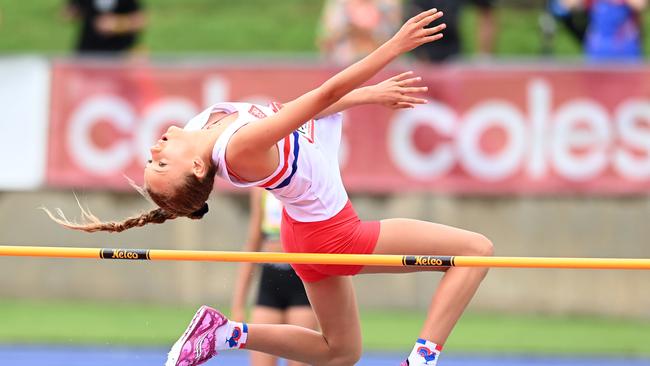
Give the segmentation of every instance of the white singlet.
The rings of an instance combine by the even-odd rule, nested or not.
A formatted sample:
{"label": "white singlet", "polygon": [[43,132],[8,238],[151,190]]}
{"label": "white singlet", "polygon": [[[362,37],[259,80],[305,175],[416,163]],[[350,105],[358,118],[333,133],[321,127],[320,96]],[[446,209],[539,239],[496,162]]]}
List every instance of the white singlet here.
{"label": "white singlet", "polygon": [[258,186],[266,189],[282,202],[288,214],[295,220],[303,222],[311,222],[327,220],[341,211],[349,199],[341,179],[338,162],[338,151],[341,137],[342,117],[340,113],[310,121],[277,143],[279,155],[279,164],[273,174],[262,180],[255,182],[246,182],[242,181],[229,172],[225,158],[226,148],[231,138],[240,128],[249,123],[257,123],[266,117],[279,111],[280,105],[273,103],[270,107],[246,103],[219,103],[208,108],[188,122],[184,129],[195,130],[202,128],[207,122],[210,114],[220,111],[228,113],[238,112],[237,120],[228,125],[217,140],[213,149],[212,158],[217,167],[217,175],[236,187],[247,187]]}

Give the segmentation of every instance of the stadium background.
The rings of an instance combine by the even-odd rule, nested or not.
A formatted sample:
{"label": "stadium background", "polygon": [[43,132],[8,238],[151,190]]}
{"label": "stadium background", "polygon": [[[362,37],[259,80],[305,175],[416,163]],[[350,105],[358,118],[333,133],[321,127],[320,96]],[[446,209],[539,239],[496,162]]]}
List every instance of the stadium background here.
{"label": "stadium background", "polygon": [[[84,234],[62,230],[38,210],[38,206],[59,207],[66,213],[77,212],[73,192],[101,218],[121,218],[150,206],[127,186],[122,173],[138,179],[148,134],[220,97],[255,100],[286,100],[323,80],[337,69],[320,61],[313,42],[322,5],[320,1],[226,1],[146,1],[150,19],[140,57],[119,63],[103,60],[74,60],[69,56],[75,27],[59,18],[60,1],[21,2],[0,0],[0,102],[5,113],[0,124],[0,244],[33,245],[237,250],[246,238],[247,197],[240,192],[218,190],[211,200],[211,212],[201,223],[182,220],[120,234]],[[497,256],[650,257],[647,219],[650,208],[648,67],[594,66],[582,63],[579,50],[559,28],[552,54],[543,54],[538,20],[544,4],[533,1],[502,1],[498,10],[500,26],[495,59],[474,59],[473,42],[466,42],[467,61],[438,67],[418,67],[443,111],[452,111],[454,126],[469,126],[478,108],[495,101],[506,117],[472,141],[485,155],[466,153],[459,146],[447,171],[430,161],[437,147],[463,140],[456,127],[434,145],[426,137],[440,138],[425,121],[416,135],[412,130],[397,148],[390,148],[395,125],[406,120],[418,122],[423,117],[403,118],[371,107],[349,113],[344,174],[359,214],[370,219],[399,216],[430,220],[485,233],[495,243]],[[197,263],[98,263],[94,261],[0,258],[0,341],[9,344],[21,343],[166,345],[174,339],[194,307],[202,302],[227,308],[236,271],[233,264]],[[649,357],[647,338],[650,333],[650,273],[633,271],[524,270],[498,269],[491,271],[447,348],[452,352],[605,354]],[[405,350],[411,342],[399,334],[415,333],[439,276],[428,274],[356,278],[368,349]],[[99,94],[133,114],[114,116],[115,109],[105,106],[83,139],[73,139],[79,109],[107,101],[91,99]],[[429,157],[432,170],[418,171],[400,164],[395,151]],[[123,135],[120,123],[146,125],[148,120],[154,127],[136,135]],[[472,11],[463,15],[463,34],[474,34]],[[409,59],[403,59],[383,75],[415,67]],[[127,146],[124,155],[106,153],[116,141]],[[539,146],[542,164],[530,157],[528,146]],[[568,114],[577,112],[579,123],[572,125]],[[297,75],[291,85],[280,83],[290,75]],[[173,112],[173,117],[160,116],[161,110]]]}

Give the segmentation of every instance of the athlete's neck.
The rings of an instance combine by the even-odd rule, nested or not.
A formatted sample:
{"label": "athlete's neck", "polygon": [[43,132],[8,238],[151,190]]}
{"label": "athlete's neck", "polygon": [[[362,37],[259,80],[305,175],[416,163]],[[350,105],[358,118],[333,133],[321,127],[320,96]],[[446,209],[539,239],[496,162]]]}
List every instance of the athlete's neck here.
{"label": "athlete's neck", "polygon": [[220,111],[211,114],[203,129],[197,131],[197,146],[203,158],[208,159],[212,159],[212,151],[216,142],[225,129],[233,122],[237,120],[237,112],[228,114]]}

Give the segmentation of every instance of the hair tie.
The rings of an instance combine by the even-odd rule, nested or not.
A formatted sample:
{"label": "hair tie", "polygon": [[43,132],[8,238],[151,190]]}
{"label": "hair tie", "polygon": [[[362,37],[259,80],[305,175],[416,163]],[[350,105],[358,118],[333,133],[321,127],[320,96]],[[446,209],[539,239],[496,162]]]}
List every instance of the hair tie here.
{"label": "hair tie", "polygon": [[209,207],[207,203],[207,202],[203,204],[201,208],[195,211],[188,216],[189,218],[194,219],[200,219],[209,211]]}

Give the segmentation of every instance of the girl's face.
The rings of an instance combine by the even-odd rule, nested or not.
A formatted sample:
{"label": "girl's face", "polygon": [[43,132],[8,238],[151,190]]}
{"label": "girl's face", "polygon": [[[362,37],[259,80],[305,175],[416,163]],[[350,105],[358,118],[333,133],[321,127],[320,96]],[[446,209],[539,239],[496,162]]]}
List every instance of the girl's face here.
{"label": "girl's face", "polygon": [[186,176],[193,174],[192,166],[193,159],[196,155],[194,140],[191,136],[191,133],[175,126],[171,126],[167,131],[150,149],[151,155],[151,159],[146,163],[144,174],[145,186],[159,194],[165,194],[171,192],[178,185],[183,183]]}

